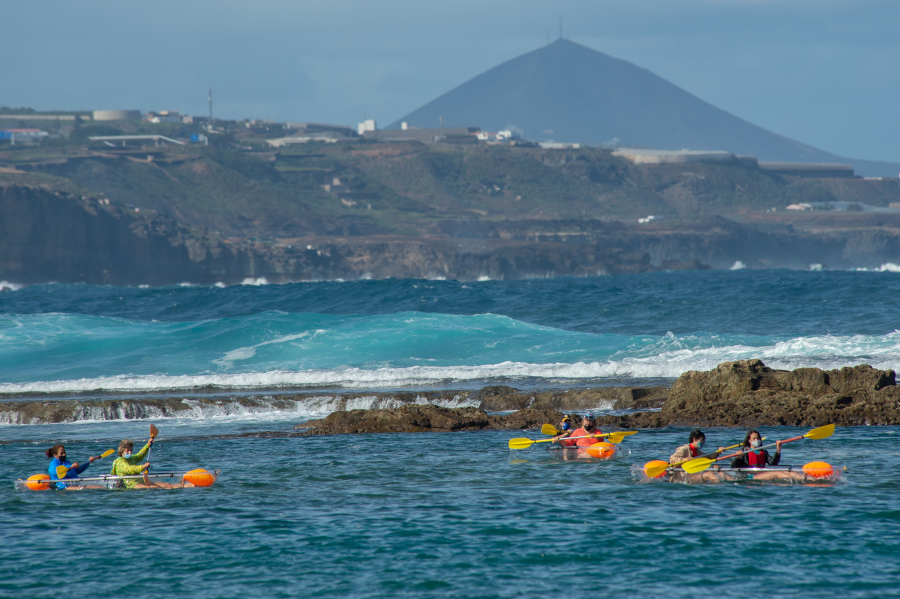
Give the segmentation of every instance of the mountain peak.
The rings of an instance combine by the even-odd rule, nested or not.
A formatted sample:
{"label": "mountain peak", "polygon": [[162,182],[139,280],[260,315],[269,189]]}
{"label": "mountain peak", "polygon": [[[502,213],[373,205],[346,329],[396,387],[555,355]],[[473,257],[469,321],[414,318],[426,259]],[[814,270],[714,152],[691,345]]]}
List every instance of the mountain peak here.
{"label": "mountain peak", "polygon": [[[471,79],[403,117],[388,127],[397,129],[403,120],[413,127],[436,127],[441,120],[445,127],[477,126],[489,131],[512,130],[531,140],[646,147],[667,150],[721,150],[771,161],[809,162],[840,162],[844,159],[766,130],[717,108],[643,68],[560,37],[549,44],[507,61]],[[857,165],[867,161],[852,161]]]}

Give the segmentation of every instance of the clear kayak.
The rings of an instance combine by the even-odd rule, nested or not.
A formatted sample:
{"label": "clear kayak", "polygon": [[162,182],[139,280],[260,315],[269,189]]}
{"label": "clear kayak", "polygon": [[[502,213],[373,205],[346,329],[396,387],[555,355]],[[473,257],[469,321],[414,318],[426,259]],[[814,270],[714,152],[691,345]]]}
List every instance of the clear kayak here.
{"label": "clear kayak", "polygon": [[725,465],[714,465],[701,472],[690,474],[679,468],[672,468],[653,478],[646,474],[647,465],[631,465],[632,478],[639,483],[651,483],[662,482],[686,484],[750,483],[803,484],[832,484],[838,481],[847,470],[846,466],[836,466],[820,461],[809,463],[799,467],[787,465],[781,466],[770,466],[763,468],[732,468]]}
{"label": "clear kayak", "polygon": [[[145,483],[143,475],[120,476],[106,475],[58,480],[51,480],[48,474],[33,475],[27,479],[18,479],[13,483],[16,491],[80,490],[95,489],[119,490],[132,489],[209,487],[215,484],[221,470],[208,471],[204,469],[197,469],[186,472],[152,473],[148,474],[147,479],[152,484],[149,488]],[[126,484],[126,481],[132,481],[139,486]]]}
{"label": "clear kayak", "polygon": [[526,453],[526,450],[511,450],[509,461],[526,461],[530,459],[553,459],[563,461],[605,461],[627,457],[631,455],[631,450],[616,443],[600,442],[590,446],[570,447],[562,447],[556,446],[548,447],[543,451],[531,451]]}

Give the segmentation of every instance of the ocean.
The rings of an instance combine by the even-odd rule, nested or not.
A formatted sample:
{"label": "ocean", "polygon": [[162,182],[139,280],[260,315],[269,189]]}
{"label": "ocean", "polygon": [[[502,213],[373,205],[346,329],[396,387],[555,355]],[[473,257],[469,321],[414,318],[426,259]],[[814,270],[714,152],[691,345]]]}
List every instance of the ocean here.
{"label": "ocean", "polygon": [[[628,466],[664,457],[686,440],[687,428],[644,430],[624,441],[631,457],[602,463],[558,462],[537,446],[511,458],[506,442],[513,436],[540,437],[538,430],[262,439],[247,433],[282,431],[329,412],[329,403],[310,401],[285,409],[276,402],[252,409],[198,410],[187,416],[138,418],[115,412],[55,423],[0,420],[0,531],[0,596],[174,596],[526,597],[583,591],[669,597],[735,597],[752,593],[854,597],[897,596],[900,550],[899,427],[840,428],[832,438],[785,445],[783,463],[799,465],[817,458],[849,467],[842,481],[829,486],[735,484],[698,486],[636,484]],[[684,371],[709,369],[722,361],[757,357],[773,367],[900,366],[900,274],[891,272],[818,272],[739,270],[503,281],[372,280],[216,287],[129,288],[54,284],[0,291],[0,404],[23,401],[218,396],[307,392],[474,389],[493,384],[533,389],[670,383]],[[205,467],[224,471],[214,488],[150,492],[15,492],[12,480],[47,470],[43,451],[60,440],[75,461],[116,446],[121,438],[146,439],[150,421],[162,431],[152,456],[155,472]],[[742,429],[708,429],[709,443],[722,446],[742,440]],[[772,438],[796,437],[803,429],[771,427],[762,432]],[[108,472],[110,458],[92,465],[84,475]]]}

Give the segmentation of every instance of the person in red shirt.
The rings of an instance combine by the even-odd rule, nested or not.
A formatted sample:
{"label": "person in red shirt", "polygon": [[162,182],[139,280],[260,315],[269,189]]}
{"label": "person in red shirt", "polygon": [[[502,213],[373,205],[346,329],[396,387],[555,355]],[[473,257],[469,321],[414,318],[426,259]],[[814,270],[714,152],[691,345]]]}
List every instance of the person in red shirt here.
{"label": "person in red shirt", "polygon": [[[600,437],[591,437],[591,435],[598,435],[602,433],[600,429],[596,427],[596,418],[592,412],[586,412],[582,418],[582,426],[574,431],[568,432],[558,435],[553,438],[553,442],[558,444],[563,447],[586,447],[604,440]],[[576,439],[574,437],[586,437]]]}

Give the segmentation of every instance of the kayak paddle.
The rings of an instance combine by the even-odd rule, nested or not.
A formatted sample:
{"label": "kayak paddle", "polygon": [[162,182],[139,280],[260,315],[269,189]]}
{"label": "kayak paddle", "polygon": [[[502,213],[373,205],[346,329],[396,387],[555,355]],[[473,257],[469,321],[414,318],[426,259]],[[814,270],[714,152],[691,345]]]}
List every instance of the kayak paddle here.
{"label": "kayak paddle", "polygon": [[[685,472],[690,473],[696,473],[704,471],[716,462],[725,459],[742,455],[749,452],[772,447],[777,445],[777,443],[752,449],[748,448],[742,451],[713,459],[705,458],[696,458],[686,463],[682,466]],[[780,441],[782,444],[806,438],[818,440],[830,437],[833,433],[835,429],[834,423],[813,429],[804,435]]]}
{"label": "kayak paddle", "polygon": [[[56,468],[56,474],[59,479],[63,479],[67,475],[69,468],[63,465],[61,465]],[[95,461],[111,455],[116,450],[109,449],[95,459]]]}
{"label": "kayak paddle", "polygon": [[546,435],[550,435],[554,436],[568,432],[572,431],[564,431],[556,429],[553,425],[547,424],[542,425],[541,433]]}
{"label": "kayak paddle", "polygon": [[[616,444],[623,442],[625,436],[636,434],[638,431],[618,431],[620,432],[606,433],[575,437],[568,437],[565,439],[599,438],[606,437],[609,442]],[[549,439],[534,440],[526,438],[517,438],[509,441],[509,449],[526,449],[535,443],[548,442],[552,442],[553,438]]]}
{"label": "kayak paddle", "polygon": [[[646,475],[650,478],[655,478],[662,474],[665,470],[682,466],[697,458],[693,458],[681,461],[674,464],[659,464],[645,468]],[[722,451],[733,449],[741,446],[744,443],[738,443],[731,446],[724,447]],[[715,455],[715,453],[707,454],[708,455]],[[762,440],[767,439],[764,436]]]}
{"label": "kayak paddle", "polygon": [[[154,424],[150,424],[150,436],[151,440],[155,439],[159,432],[158,428]],[[152,451],[152,443],[148,450],[147,458],[147,462],[150,463],[150,455]],[[149,465],[146,471],[149,472]]]}

